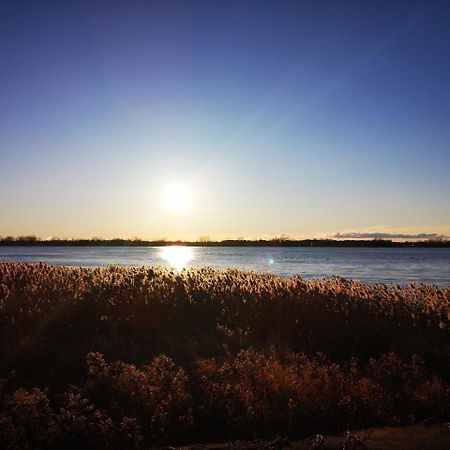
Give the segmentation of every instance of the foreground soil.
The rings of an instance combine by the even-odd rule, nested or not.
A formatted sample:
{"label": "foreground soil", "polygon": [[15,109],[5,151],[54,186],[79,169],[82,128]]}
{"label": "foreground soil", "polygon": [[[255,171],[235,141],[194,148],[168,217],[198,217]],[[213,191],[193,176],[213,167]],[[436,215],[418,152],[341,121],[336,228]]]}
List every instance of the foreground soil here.
{"label": "foreground soil", "polygon": [[278,437],[271,440],[243,441],[236,441],[227,443],[198,445],[179,447],[163,447],[158,450],[279,450],[283,449],[302,450],[354,450],[358,449],[377,450],[450,450],[450,423],[443,424],[420,425],[397,427],[388,427],[344,433],[338,436],[324,436],[320,435],[294,442],[284,438]]}
{"label": "foreground soil", "polygon": [[309,450],[317,449],[326,450],[354,450],[358,449],[377,450],[448,450],[450,446],[450,423],[428,425],[414,425],[399,427],[388,427],[342,433],[338,436],[325,436],[319,435],[293,442],[286,438],[278,437],[271,440],[243,441],[237,441],[219,444],[207,444],[178,447],[161,447],[159,450],[249,450],[276,450],[280,449]]}

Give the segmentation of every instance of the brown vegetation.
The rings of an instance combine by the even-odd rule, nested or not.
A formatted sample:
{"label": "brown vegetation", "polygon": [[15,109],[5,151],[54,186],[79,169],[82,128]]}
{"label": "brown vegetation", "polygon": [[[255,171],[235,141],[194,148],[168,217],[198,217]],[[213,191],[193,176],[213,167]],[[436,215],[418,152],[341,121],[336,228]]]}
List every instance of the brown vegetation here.
{"label": "brown vegetation", "polygon": [[119,268],[85,269],[19,264],[0,264],[0,447],[8,449],[43,448],[139,448],[153,444],[189,442],[281,434],[294,436],[339,432],[352,427],[414,422],[430,417],[443,421],[450,416],[450,291],[424,285],[403,287],[369,286],[337,278],[309,281],[300,278],[286,279],[234,270],[191,269],[179,273],[163,268]]}

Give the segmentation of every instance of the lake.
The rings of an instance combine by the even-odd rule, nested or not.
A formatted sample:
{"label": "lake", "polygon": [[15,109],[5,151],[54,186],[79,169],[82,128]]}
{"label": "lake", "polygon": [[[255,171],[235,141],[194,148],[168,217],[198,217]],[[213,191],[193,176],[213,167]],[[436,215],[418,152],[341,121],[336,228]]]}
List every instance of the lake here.
{"label": "lake", "polygon": [[422,282],[445,288],[450,285],[450,248],[381,248],[279,247],[186,247],[174,249],[170,247],[80,247],[0,246],[0,262],[43,262],[56,265],[91,267],[110,265],[138,266],[171,265],[177,268],[195,266],[208,266],[216,268],[237,268],[255,271],[267,272],[285,277],[299,275],[305,278],[320,278],[336,275],[351,279],[358,279],[368,283],[403,284]]}

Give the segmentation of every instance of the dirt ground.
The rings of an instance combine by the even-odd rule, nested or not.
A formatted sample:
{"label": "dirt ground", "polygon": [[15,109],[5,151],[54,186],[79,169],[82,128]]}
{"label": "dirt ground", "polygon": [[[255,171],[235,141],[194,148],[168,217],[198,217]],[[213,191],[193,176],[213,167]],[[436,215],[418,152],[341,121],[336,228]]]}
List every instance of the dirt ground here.
{"label": "dirt ground", "polygon": [[397,427],[388,427],[376,429],[347,432],[337,436],[315,436],[294,442],[282,437],[278,437],[271,440],[243,441],[236,441],[227,443],[194,445],[182,447],[174,447],[166,446],[158,450],[279,450],[283,449],[300,450],[391,450],[450,450],[450,423],[444,424],[420,425]]}

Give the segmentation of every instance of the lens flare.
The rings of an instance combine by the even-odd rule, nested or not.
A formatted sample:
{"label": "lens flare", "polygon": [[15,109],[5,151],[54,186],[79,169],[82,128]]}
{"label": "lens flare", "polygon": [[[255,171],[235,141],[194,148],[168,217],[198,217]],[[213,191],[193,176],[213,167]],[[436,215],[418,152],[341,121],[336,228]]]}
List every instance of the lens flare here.
{"label": "lens flare", "polygon": [[168,262],[168,264],[174,268],[179,271],[186,267],[190,261],[194,258],[194,256],[192,248],[184,246],[167,246],[161,248],[160,254],[161,258]]}

